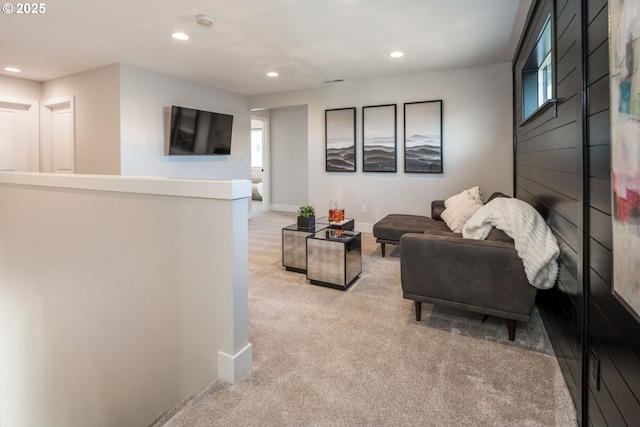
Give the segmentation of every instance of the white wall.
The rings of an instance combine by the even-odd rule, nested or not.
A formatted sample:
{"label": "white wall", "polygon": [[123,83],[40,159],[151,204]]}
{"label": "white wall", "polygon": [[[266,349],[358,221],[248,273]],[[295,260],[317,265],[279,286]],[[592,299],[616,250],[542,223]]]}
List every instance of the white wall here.
{"label": "white wall", "polygon": [[30,80],[23,79],[10,76],[0,75],[0,96],[2,96],[40,100],[42,92],[42,83]]}
{"label": "white wall", "polygon": [[[356,228],[362,231],[370,231],[372,224],[389,213],[430,214],[430,201],[445,198],[471,186],[480,185],[485,197],[496,190],[512,195],[512,89],[511,66],[507,63],[485,67],[425,73],[394,78],[387,78],[355,83],[347,82],[318,89],[251,96],[248,100],[249,108],[276,108],[295,105],[308,105],[308,186],[309,202],[315,205],[321,215],[327,209],[329,200],[337,200],[346,210],[346,215],[356,219]],[[444,174],[405,174],[403,160],[403,103],[443,99],[443,148]],[[362,173],[362,139],[361,106],[398,103],[398,173]],[[329,108],[357,107],[357,173],[325,173],[324,110]],[[362,205],[366,205],[366,214],[360,214]]]}
{"label": "white wall", "polygon": [[75,146],[76,173],[83,174],[120,174],[120,67],[118,63],[103,67],[51,80],[43,83],[42,101],[72,95],[75,99]]}
{"label": "white wall", "polygon": [[[250,115],[246,103],[246,97],[219,89],[190,82],[125,64],[121,64],[120,89],[121,139],[121,155],[122,175],[194,178],[250,179]],[[234,115],[231,152],[231,156],[165,156],[165,144],[168,140],[170,125],[170,110],[172,105],[182,106]]]}
{"label": "white wall", "polygon": [[295,211],[300,206],[308,203],[308,165],[306,160],[308,156],[308,127],[307,122],[308,114],[306,105],[273,109],[270,113],[270,149],[271,209],[276,210]]}
{"label": "white wall", "polygon": [[[219,89],[190,82],[125,64],[114,64],[107,66],[55,79],[42,83],[6,76],[0,76],[0,94],[6,96],[43,100],[71,95],[75,97],[76,125],[76,172],[80,174],[116,174],[140,176],[223,179],[250,179],[250,117],[245,96]],[[171,104],[230,114],[234,116],[231,156],[172,157],[165,156],[165,145],[169,133]]]}
{"label": "white wall", "polygon": [[248,343],[248,295],[247,200],[250,194],[250,182],[214,182],[74,175],[0,173],[0,353],[0,426],[5,427],[144,426],[188,397],[196,395],[218,378],[234,383],[251,368],[251,347]]}

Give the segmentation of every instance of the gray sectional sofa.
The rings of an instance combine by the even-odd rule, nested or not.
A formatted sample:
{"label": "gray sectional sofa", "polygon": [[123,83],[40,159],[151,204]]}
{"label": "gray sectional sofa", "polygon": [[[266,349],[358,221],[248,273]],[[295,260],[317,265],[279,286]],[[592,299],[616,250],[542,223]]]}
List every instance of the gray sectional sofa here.
{"label": "gray sectional sofa", "polygon": [[[415,301],[416,320],[421,321],[421,302],[452,307],[507,319],[509,340],[515,340],[515,321],[529,321],[538,288],[529,285],[522,262],[510,237],[500,230],[493,228],[486,240],[466,239],[450,230],[440,216],[444,209],[444,201],[433,201],[431,218],[409,215],[389,215],[374,226],[374,234],[381,245],[388,244],[401,244],[401,283],[404,298]],[[497,197],[509,197],[495,192],[486,203]],[[407,226],[403,228],[403,220],[407,221]]]}

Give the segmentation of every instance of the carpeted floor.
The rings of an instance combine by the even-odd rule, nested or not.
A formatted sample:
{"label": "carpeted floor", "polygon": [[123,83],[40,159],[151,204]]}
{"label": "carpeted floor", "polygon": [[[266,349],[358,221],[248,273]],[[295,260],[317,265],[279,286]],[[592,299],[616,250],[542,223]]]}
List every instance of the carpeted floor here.
{"label": "carpeted floor", "polygon": [[576,426],[575,410],[538,313],[529,324],[517,323],[515,343],[507,341],[506,321],[492,318],[482,323],[482,316],[423,304],[423,321],[415,322],[413,302],[402,299],[399,275],[399,249],[395,248],[383,259],[371,233],[363,235],[363,274],[347,292],[308,284],[305,275],[283,270],[281,258],[281,228],[296,221],[294,215],[268,212],[249,220],[249,283],[250,341],[253,346],[253,369],[238,384],[215,383],[190,403],[165,425],[169,427],[226,426]]}

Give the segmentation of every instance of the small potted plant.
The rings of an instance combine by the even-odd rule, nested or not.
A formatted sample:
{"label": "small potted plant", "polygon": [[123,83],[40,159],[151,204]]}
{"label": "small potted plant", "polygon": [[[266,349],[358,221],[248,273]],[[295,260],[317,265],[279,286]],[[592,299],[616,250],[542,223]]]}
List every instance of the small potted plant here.
{"label": "small potted plant", "polygon": [[297,214],[298,212],[298,217],[297,222],[298,228],[309,230],[315,228],[315,208],[310,205],[304,205],[299,208]]}

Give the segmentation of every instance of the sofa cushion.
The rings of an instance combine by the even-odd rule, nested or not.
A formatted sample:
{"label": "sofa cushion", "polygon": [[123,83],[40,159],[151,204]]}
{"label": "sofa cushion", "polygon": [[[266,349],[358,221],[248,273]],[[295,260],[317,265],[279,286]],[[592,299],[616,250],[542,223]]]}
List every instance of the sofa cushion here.
{"label": "sofa cushion", "polygon": [[457,234],[451,231],[444,221],[438,220],[433,220],[427,224],[427,227],[423,234],[440,235],[449,235],[453,236],[456,235],[460,237],[462,236]]}
{"label": "sofa cushion", "polygon": [[485,240],[496,241],[500,241],[514,244],[514,240],[509,237],[505,232],[495,227],[493,227]]}
{"label": "sofa cushion", "polygon": [[464,225],[470,217],[482,207],[483,203],[481,197],[480,190],[477,186],[450,197],[445,200],[445,209],[442,213],[441,216],[451,230],[456,233],[461,233]]}
{"label": "sofa cushion", "polygon": [[500,192],[494,192],[488,199],[485,203],[485,204],[496,198],[501,197],[510,198],[510,196]]}
{"label": "sofa cushion", "polygon": [[[503,231],[494,227],[493,227],[485,240],[500,241],[510,243],[514,243],[513,239],[510,237]],[[485,204],[487,204],[496,198],[502,197],[507,198],[511,197],[501,192],[494,192],[488,199]]]}
{"label": "sofa cushion", "polygon": [[440,228],[433,227],[425,231],[423,234],[431,236],[444,236],[462,238],[462,234],[458,233],[455,233],[448,228],[444,222],[440,221],[437,221],[444,226]]}
{"label": "sofa cushion", "polygon": [[443,221],[441,216],[445,209],[445,207],[444,200],[434,200],[431,204],[431,218],[435,220]]}
{"label": "sofa cushion", "polygon": [[423,233],[429,229],[448,229],[445,223],[441,221],[437,221],[425,216],[400,214],[391,214],[378,221],[373,227],[373,233],[376,238],[391,241],[399,241],[401,236],[406,233]]}

